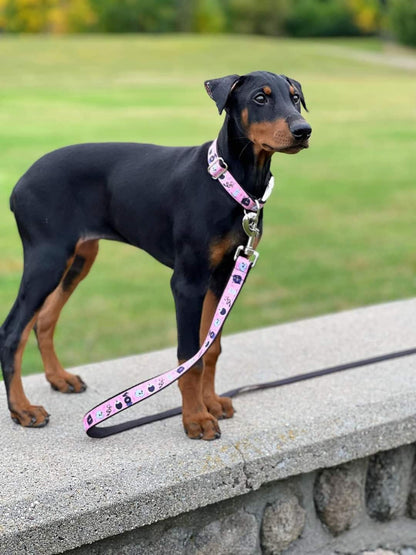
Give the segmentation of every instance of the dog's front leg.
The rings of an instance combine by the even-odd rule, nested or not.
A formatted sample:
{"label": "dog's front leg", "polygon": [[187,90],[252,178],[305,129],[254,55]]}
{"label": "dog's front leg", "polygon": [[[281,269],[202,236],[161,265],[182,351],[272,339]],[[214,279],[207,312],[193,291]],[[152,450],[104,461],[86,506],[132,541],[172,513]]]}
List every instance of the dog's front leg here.
{"label": "dog's front leg", "polygon": [[[175,270],[171,283],[173,293],[175,301],[178,335],[178,359],[180,364],[192,357],[199,349],[199,331],[204,298],[207,288],[208,280],[200,275],[191,277],[185,273]],[[202,389],[203,359],[193,366],[184,376],[179,379],[179,386],[182,396],[182,415],[184,428],[189,438],[211,440],[220,437],[220,431],[217,420],[213,415],[209,413],[203,401]]]}

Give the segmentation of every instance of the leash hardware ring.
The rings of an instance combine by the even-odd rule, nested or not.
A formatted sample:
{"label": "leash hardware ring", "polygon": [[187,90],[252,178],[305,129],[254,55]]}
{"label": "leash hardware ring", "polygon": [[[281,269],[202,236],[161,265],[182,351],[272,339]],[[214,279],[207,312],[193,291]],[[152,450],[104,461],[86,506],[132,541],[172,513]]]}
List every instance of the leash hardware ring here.
{"label": "leash hardware ring", "polygon": [[[242,253],[250,261],[251,265],[251,268],[255,266],[259,257],[259,253],[253,248],[248,244],[246,246],[242,245],[238,246],[238,248],[237,248],[234,256],[234,260],[238,260],[237,259]],[[249,239],[249,243],[251,242]]]}
{"label": "leash hardware ring", "polygon": [[[208,171],[213,179],[217,180],[218,179],[225,174],[228,170],[228,166],[227,164],[222,157],[218,157],[218,158],[208,166]],[[221,167],[221,171],[217,172],[214,175],[211,170],[214,167],[218,165]]]}
{"label": "leash hardware ring", "polygon": [[261,233],[257,226],[259,218],[259,212],[246,212],[243,218],[242,222],[242,226],[246,234],[250,238],[254,238],[256,237]]}
{"label": "leash hardware ring", "polygon": [[242,227],[248,238],[246,246],[240,245],[237,249],[234,257],[235,261],[242,252],[250,260],[252,267],[254,267],[260,254],[254,249],[254,243],[260,234],[260,231],[258,227],[258,223],[260,216],[261,207],[258,200],[256,200],[256,211],[245,211],[242,221]]}

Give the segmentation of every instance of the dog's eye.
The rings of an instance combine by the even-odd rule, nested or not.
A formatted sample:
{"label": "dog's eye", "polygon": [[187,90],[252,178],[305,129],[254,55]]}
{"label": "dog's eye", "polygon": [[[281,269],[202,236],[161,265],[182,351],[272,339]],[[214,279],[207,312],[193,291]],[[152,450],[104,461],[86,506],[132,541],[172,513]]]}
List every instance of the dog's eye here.
{"label": "dog's eye", "polygon": [[254,100],[257,104],[262,105],[266,104],[267,100],[266,96],[264,94],[260,93],[261,94],[257,94],[254,98]]}
{"label": "dog's eye", "polygon": [[300,101],[300,95],[296,93],[294,94],[293,94],[292,98],[295,104],[298,104]]}

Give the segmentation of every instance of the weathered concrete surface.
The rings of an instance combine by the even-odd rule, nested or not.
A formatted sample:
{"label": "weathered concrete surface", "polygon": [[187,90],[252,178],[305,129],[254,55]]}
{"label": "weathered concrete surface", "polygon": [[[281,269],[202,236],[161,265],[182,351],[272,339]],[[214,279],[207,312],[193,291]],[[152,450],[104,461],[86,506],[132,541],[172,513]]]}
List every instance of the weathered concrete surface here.
{"label": "weathered concrete surface", "polygon": [[[26,391],[32,403],[44,405],[52,415],[49,427],[38,430],[23,429],[13,424],[6,411],[4,387],[0,385],[0,420],[3,469],[0,475],[0,553],[55,553],[129,530],[256,489],[268,482],[359,458],[416,441],[416,357],[409,357],[268,391],[247,394],[235,400],[236,414],[232,420],[222,422],[222,439],[208,443],[188,440],[183,433],[179,417],[102,440],[89,439],[82,430],[82,416],[89,408],[118,391],[175,365],[175,349],[76,368],[89,385],[88,392],[78,396],[65,396],[50,390],[42,375],[25,378]],[[245,384],[272,380],[331,365],[412,347],[416,344],[416,300],[411,299],[226,337],[218,381],[220,391]],[[174,386],[120,416],[129,419],[177,405],[179,401],[178,389]]]}

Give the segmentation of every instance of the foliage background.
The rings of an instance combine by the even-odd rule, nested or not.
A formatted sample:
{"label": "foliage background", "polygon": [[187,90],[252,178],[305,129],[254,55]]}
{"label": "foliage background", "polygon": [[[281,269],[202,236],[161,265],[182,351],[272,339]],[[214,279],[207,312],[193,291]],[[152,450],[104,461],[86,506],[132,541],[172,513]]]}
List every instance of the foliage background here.
{"label": "foliage background", "polygon": [[[389,19],[390,11],[382,0],[0,0],[0,29],[11,32],[50,32],[54,33],[89,32],[223,32],[273,35],[322,36],[374,34],[380,31],[384,20]],[[394,25],[402,25],[404,19],[407,29],[411,28],[412,13],[414,18],[414,3],[408,0],[388,0],[392,7]],[[413,8],[407,9],[407,4]]]}
{"label": "foliage background", "polygon": [[106,32],[116,33],[147,32],[152,33],[175,32],[217,33],[222,32],[256,34],[275,36],[348,36],[390,34],[405,44],[416,45],[416,3],[412,0],[0,0],[0,30],[17,33],[53,33]]}

